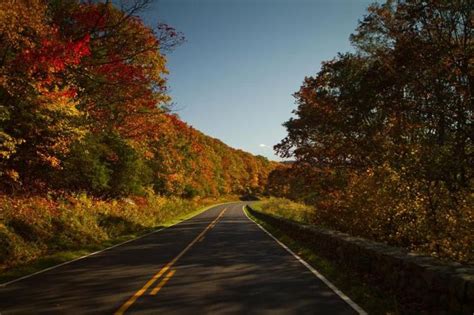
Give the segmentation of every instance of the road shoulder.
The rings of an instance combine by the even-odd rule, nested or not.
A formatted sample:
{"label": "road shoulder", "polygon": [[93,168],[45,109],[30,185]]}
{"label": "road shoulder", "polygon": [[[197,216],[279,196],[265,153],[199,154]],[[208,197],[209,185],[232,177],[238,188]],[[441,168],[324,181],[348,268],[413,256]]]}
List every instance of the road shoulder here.
{"label": "road shoulder", "polygon": [[302,260],[312,268],[322,275],[336,287],[347,294],[354,303],[370,314],[398,314],[395,298],[388,293],[376,289],[369,285],[365,281],[342,266],[336,264],[320,256],[317,251],[308,244],[286,231],[283,231],[263,220],[255,217],[248,209],[244,209],[245,214],[254,222],[266,231],[272,237],[277,241],[281,243]]}
{"label": "road shoulder", "polygon": [[5,287],[11,284],[54,269],[103,252],[126,244],[140,239],[147,236],[161,231],[165,229],[186,221],[212,208],[220,205],[233,203],[237,201],[228,201],[230,202],[217,203],[202,207],[190,213],[180,215],[168,221],[162,223],[160,226],[149,229],[143,230],[137,233],[128,234],[119,236],[113,239],[108,240],[101,243],[88,246],[79,249],[59,251],[47,256],[42,257],[30,263],[22,265],[12,268],[0,273],[0,288]]}

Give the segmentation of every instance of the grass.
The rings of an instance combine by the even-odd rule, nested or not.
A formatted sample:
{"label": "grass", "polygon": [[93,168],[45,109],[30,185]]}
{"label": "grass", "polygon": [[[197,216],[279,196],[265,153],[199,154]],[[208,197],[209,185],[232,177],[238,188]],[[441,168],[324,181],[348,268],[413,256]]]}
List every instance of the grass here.
{"label": "grass", "polygon": [[47,268],[73,260],[124,242],[135,239],[150,232],[175,225],[179,223],[195,216],[205,211],[214,206],[221,204],[222,203],[213,203],[213,204],[200,207],[196,210],[170,217],[163,221],[158,226],[148,227],[144,227],[140,230],[125,234],[115,236],[104,240],[80,246],[74,249],[56,251],[46,255],[41,256],[25,263],[19,263],[9,268],[5,268],[0,274],[0,285],[9,281],[37,272]]}
{"label": "grass", "polygon": [[[245,211],[250,217],[302,258],[317,270],[361,307],[370,314],[387,314],[385,315],[399,314],[396,301],[394,297],[379,290],[370,285],[362,278],[348,270],[343,266],[328,260],[320,256],[316,250],[304,242],[289,235],[283,231],[263,220],[255,217],[246,207]],[[256,203],[257,207],[252,206],[252,209],[259,211],[260,205],[266,201]],[[281,210],[277,212],[281,216]]]}
{"label": "grass", "polygon": [[252,208],[260,212],[289,219],[290,220],[303,223],[311,223],[311,220],[314,215],[315,209],[312,207],[301,203],[297,203],[287,199],[283,198],[270,197],[259,201],[252,204]]}

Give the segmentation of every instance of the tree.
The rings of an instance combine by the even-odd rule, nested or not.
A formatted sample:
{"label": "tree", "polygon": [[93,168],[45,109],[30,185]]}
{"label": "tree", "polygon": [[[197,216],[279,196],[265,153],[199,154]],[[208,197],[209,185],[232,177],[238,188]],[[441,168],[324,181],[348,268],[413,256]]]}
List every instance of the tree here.
{"label": "tree", "polygon": [[1,57],[0,104],[2,124],[1,128],[2,142],[0,146],[8,150],[2,156],[1,165],[2,169],[1,174],[7,182],[18,182],[21,177],[42,185],[40,174],[44,174],[47,169],[56,168],[60,165],[60,155],[67,153],[69,145],[84,134],[84,130],[75,123],[81,115],[77,108],[76,85],[67,78],[70,69],[78,67],[83,58],[90,54],[88,33],[79,38],[62,37],[57,27],[48,23],[47,7],[44,1],[36,0],[31,2],[30,9],[25,1],[10,1],[2,2],[0,18],[0,32],[2,39],[0,46]]}
{"label": "tree", "polygon": [[[168,25],[159,23],[154,29],[146,24],[135,14],[147,4],[149,0],[133,0],[128,7],[118,7],[112,2],[69,0],[47,1],[42,0],[12,1],[0,3],[0,112],[0,185],[2,189],[23,192],[44,192],[51,189],[63,191],[82,191],[99,196],[116,198],[132,194],[140,194],[150,187],[160,194],[190,197],[254,191],[262,191],[272,164],[242,151],[232,149],[221,142],[206,136],[180,120],[178,116],[171,113],[166,84],[166,53],[184,41],[183,35]],[[223,162],[227,155],[232,166],[228,175]]]}
{"label": "tree", "polygon": [[143,152],[147,142],[156,135],[157,122],[169,98],[166,94],[165,59],[160,49],[168,50],[182,41],[183,37],[171,27],[161,24],[154,30],[144,25],[142,21],[133,14],[147,2],[136,0],[129,10],[121,10],[109,3],[95,3],[72,0],[52,1],[35,0],[31,1],[2,1],[2,11],[0,15],[0,33],[2,40],[0,47],[1,64],[0,79],[0,151],[0,173],[4,187],[17,187],[22,183],[31,190],[46,188],[53,175],[63,167],[62,163],[70,154],[70,148],[91,132],[104,140],[103,134],[118,134],[139,151]]}
{"label": "tree", "polygon": [[[298,107],[294,112],[296,116],[285,123],[289,135],[275,148],[282,156],[295,158],[294,170],[305,168],[301,175],[304,183],[290,182],[290,186],[297,184],[302,193],[297,196],[317,205],[322,220],[335,227],[367,236],[382,239],[391,234],[391,241],[406,244],[417,242],[427,250],[440,255],[453,255],[453,246],[465,248],[456,241],[453,224],[461,231],[473,226],[472,202],[474,153],[473,138],[473,54],[472,1],[428,1],[409,0],[370,5],[368,15],[361,21],[355,34],[351,38],[357,52],[339,55],[329,62],[325,62],[317,76],[306,78],[301,88],[295,95]],[[413,222],[422,235],[413,236],[413,231],[402,227],[414,227]],[[319,194],[304,193],[310,187]],[[460,249],[455,255],[464,255]],[[279,182],[276,186],[286,187]]]}

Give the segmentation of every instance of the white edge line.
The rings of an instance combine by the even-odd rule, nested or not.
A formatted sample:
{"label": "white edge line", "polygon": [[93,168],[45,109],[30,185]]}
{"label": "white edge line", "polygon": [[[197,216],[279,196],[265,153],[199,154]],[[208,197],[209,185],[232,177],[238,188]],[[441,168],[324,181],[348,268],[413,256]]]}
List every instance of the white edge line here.
{"label": "white edge line", "polygon": [[353,308],[357,312],[362,315],[366,315],[369,314],[365,311],[340,290],[326,278],[308,263],[295,253],[289,248],[269,232],[262,226],[251,218],[249,216],[245,210],[245,205],[243,211],[249,220],[253,222],[262,230],[277,242],[281,246],[298,260],[302,264],[314,274],[318,278],[331,289],[343,300]]}
{"label": "white edge line", "polygon": [[[174,226],[180,223],[190,219],[194,217],[194,216],[185,220],[177,222],[169,226],[155,230],[145,234],[117,244],[111,246],[98,251],[93,252],[77,258],[40,270],[31,274],[26,275],[16,279],[0,284],[0,288],[3,288],[9,285],[20,281],[34,276],[57,268],[86,258],[100,253],[114,248],[125,244],[130,242],[138,240],[142,238]],[[227,203],[222,203],[210,206],[206,208],[201,212],[197,213],[195,216],[213,208],[222,205],[229,203],[234,203],[232,202],[225,202]]]}
{"label": "white edge line", "polygon": [[26,275],[16,279],[0,284],[0,287],[5,287],[16,282],[20,281],[45,272],[62,266],[77,261],[81,260],[90,256],[95,255],[100,253],[111,249],[125,244],[142,238],[154,233],[156,233],[166,228],[167,227],[159,229],[158,229],[140,236],[109,247],[103,249],[98,251],[93,252],[77,258],[49,267],[33,273],[31,274]]}

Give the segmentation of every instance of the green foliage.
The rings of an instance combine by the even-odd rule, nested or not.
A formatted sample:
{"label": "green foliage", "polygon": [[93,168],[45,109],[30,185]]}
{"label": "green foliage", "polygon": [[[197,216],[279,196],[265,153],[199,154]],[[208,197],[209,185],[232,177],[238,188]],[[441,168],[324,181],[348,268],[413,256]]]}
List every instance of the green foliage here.
{"label": "green foliage", "polygon": [[74,191],[83,191],[99,195],[114,197],[124,196],[132,194],[144,194],[144,188],[149,184],[151,174],[146,162],[138,152],[119,136],[114,134],[100,136],[94,135],[87,136],[83,141],[75,143],[72,148],[69,156],[65,159],[63,172],[61,172],[62,186],[70,189]]}
{"label": "green foliage", "polygon": [[111,170],[112,170],[111,175],[110,188],[112,196],[124,196],[134,194],[144,194],[144,188],[150,183],[150,171],[143,158],[137,151],[118,136],[112,136],[108,135],[105,140],[108,149],[107,156]]}
{"label": "green foliage", "polygon": [[74,190],[87,190],[95,194],[103,194],[110,188],[109,184],[112,172],[107,165],[106,154],[107,148],[102,144],[96,141],[96,137],[86,137],[83,141],[75,143],[72,148],[69,156],[64,163],[64,168],[62,173],[63,177],[63,185]]}

